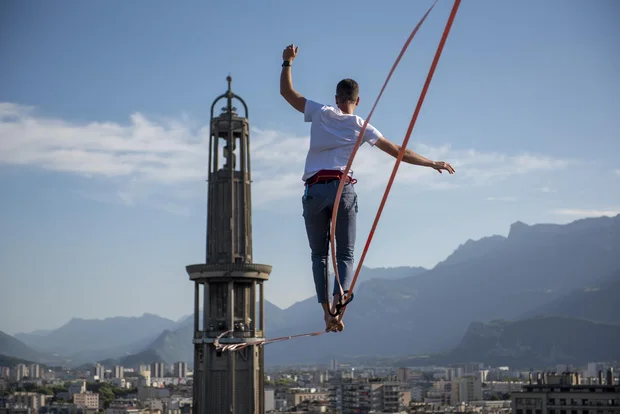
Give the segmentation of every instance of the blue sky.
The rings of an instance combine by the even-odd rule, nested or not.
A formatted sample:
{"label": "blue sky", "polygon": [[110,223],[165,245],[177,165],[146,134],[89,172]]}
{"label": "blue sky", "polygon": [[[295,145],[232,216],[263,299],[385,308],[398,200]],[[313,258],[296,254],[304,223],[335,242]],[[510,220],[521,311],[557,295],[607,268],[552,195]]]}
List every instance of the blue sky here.
{"label": "blue sky", "polygon": [[[300,46],[293,70],[294,85],[305,97],[331,104],[337,80],[351,76],[362,85],[358,114],[365,118],[406,38],[432,1],[393,0],[388,7],[375,1],[321,3],[261,1],[213,2],[78,2],[5,1],[0,8],[0,262],[1,288],[0,329],[9,333],[59,327],[72,317],[99,318],[149,312],[175,319],[192,311],[193,289],[183,267],[204,260],[208,116],[213,99],[225,91],[228,72],[233,76],[233,90],[248,102],[252,136],[254,260],[274,266],[266,297],[282,308],[313,295],[309,253],[301,214],[302,172],[310,125],[279,96],[280,52],[291,42]],[[614,0],[464,1],[461,5],[408,147],[428,157],[451,162],[457,173],[449,177],[402,163],[365,263],[371,267],[409,265],[433,266],[466,240],[507,233],[513,221],[565,223],[583,217],[620,213],[620,82],[620,29],[617,25],[620,4]],[[401,143],[453,2],[440,0],[407,51],[370,121],[388,138]],[[376,149],[362,147],[355,162],[360,202],[357,253],[361,252],[393,164],[392,158]]]}

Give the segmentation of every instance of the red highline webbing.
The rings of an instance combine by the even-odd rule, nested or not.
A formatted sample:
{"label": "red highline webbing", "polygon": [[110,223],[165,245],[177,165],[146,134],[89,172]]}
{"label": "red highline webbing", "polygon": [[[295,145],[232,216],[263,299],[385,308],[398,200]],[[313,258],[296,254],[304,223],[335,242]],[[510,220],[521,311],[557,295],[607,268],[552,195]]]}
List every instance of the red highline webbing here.
{"label": "red highline webbing", "polygon": [[[334,208],[332,218],[332,227],[330,236],[332,255],[332,259],[337,282],[340,286],[342,301],[346,303],[346,300],[352,295],[355,284],[360,272],[363,262],[368,250],[390,190],[396,175],[399,166],[402,159],[419,113],[447,38],[449,33],[461,0],[455,0],[453,7],[446,25],[424,85],[408,128],[407,132],[400,149],[388,183],[364,248],[350,287],[345,298],[338,275],[334,240],[336,223],[336,217],[340,199],[344,185],[344,180],[341,180],[334,204]],[[354,150],[350,158],[345,172],[345,176],[347,175],[351,166],[355,153],[360,145],[362,134],[369,121],[372,110],[367,120],[366,119]],[[346,310],[346,306],[341,310],[342,318]]]}
{"label": "red highline webbing", "polygon": [[[438,0],[435,0],[411,33],[400,52],[391,69],[370,111],[368,116],[365,121],[359,134],[355,145],[349,158],[348,163],[343,174],[343,178],[347,176],[351,168],[353,161],[362,141],[364,133],[372,115],[392,75],[399,63],[401,59],[418,30],[436,4]],[[335,271],[335,277],[339,287],[341,297],[345,302],[344,293],[340,281],[337,266],[335,240],[335,233],[337,213],[339,208],[339,205],[345,181],[341,179],[334,203],[331,221],[330,241],[332,257],[332,261]],[[358,265],[354,278],[356,278],[360,268]],[[350,289],[348,297],[352,293]]]}
{"label": "red highline webbing", "polygon": [[[415,123],[422,104],[449,32],[457,10],[460,4],[460,0],[455,0],[452,10],[436,53],[420,97],[401,148],[377,214],[357,268],[349,292],[349,296],[351,295],[363,261],[368,249],[393,181]],[[364,123],[341,180],[336,197],[332,217],[332,224],[330,238],[332,250],[332,259],[335,271],[336,279],[343,294],[338,274],[335,252],[334,234],[338,207],[344,185],[356,153],[360,145],[365,130],[372,114],[385,88],[404,53],[420,27],[436,4],[438,0],[435,0],[428,10],[413,30],[392,67],[376,100],[369,114]],[[241,343],[223,345],[219,343],[219,338],[233,331],[228,331],[221,334],[215,339],[214,345],[218,351],[235,351],[253,345],[261,345],[306,336],[318,336],[328,332],[321,331],[268,339],[262,339]],[[343,307],[342,314],[347,309]]]}

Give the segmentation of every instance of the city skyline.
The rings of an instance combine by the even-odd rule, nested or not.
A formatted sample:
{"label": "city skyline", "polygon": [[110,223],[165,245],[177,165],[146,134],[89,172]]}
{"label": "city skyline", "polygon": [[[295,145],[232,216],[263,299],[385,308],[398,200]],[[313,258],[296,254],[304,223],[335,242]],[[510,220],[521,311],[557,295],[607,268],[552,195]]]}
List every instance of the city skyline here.
{"label": "city skyline", "polygon": [[[594,407],[613,411],[620,403],[620,386],[613,364],[598,362],[574,365],[558,364],[549,370],[536,368],[523,369],[472,362],[435,366],[340,365],[338,360],[332,360],[328,366],[324,364],[274,368],[265,373],[265,382],[269,384],[264,393],[266,413],[297,412],[312,405],[325,408],[327,412],[344,414],[370,411],[419,413],[436,412],[455,412],[455,408],[484,411],[491,414],[523,413],[532,406],[537,406],[541,414],[554,413],[557,406],[586,412]],[[71,405],[93,409],[103,409],[107,414],[144,407],[163,405],[163,414],[188,414],[196,411],[191,399],[192,373],[181,363],[172,367],[157,363],[128,367],[96,364],[76,370],[68,370],[58,367],[43,370],[38,364],[29,365],[19,364],[12,367],[0,367],[0,383],[6,387],[0,391],[0,401],[6,409],[18,409],[26,407],[42,413],[53,411],[59,406]]]}
{"label": "city skyline", "polygon": [[[225,91],[222,80],[231,72],[234,90],[249,101],[253,159],[254,256],[257,262],[274,265],[266,299],[282,308],[313,295],[310,263],[301,214],[301,177],[309,128],[278,94],[281,49],[291,42],[301,46],[292,71],[294,86],[307,97],[331,104],[336,81],[347,75],[360,80],[362,101],[356,113],[365,118],[404,40],[430,3],[398,3],[400,13],[380,18],[375,4],[361,1],[355,10],[337,4],[328,16],[300,5],[286,6],[286,20],[274,18],[275,3],[259,7],[251,4],[234,12],[240,23],[236,34],[225,38],[223,18],[229,9],[221,5],[178,8],[140,3],[85,6],[77,2],[37,6],[14,2],[7,7],[0,34],[11,41],[0,43],[0,190],[5,194],[0,225],[5,235],[0,242],[0,269],[7,299],[0,304],[0,330],[10,333],[57,328],[74,316],[91,319],[152,313],[175,320],[191,313],[192,288],[186,281],[183,266],[202,257],[205,225],[208,107],[213,98]],[[620,7],[614,2],[551,2],[510,4],[462,4],[409,145],[427,157],[451,162],[458,173],[449,177],[402,164],[366,261],[366,266],[433,266],[466,240],[507,233],[511,222],[563,223],[583,217],[620,214],[620,166],[617,162],[620,102],[618,30],[612,18]],[[452,3],[440,1],[414,40],[387,89],[371,122],[390,139],[401,142]],[[353,167],[359,180],[360,208],[357,261],[394,161],[375,149],[361,148]],[[335,25],[358,36],[347,48],[303,32],[310,27],[336,37]],[[358,31],[360,20],[373,29]],[[92,291],[100,298],[94,307]],[[27,296],[30,306],[20,306]],[[159,22],[151,27],[144,19]]]}

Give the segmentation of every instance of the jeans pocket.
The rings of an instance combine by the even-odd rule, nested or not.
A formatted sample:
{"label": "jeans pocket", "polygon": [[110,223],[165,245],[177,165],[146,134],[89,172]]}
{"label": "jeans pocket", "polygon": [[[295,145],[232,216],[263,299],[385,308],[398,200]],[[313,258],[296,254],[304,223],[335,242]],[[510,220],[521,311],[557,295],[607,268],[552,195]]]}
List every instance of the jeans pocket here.
{"label": "jeans pocket", "polygon": [[307,216],[308,204],[308,198],[306,194],[305,194],[301,197],[302,209],[302,216],[305,218]]}
{"label": "jeans pocket", "polygon": [[358,203],[357,199],[358,199],[356,192],[343,192],[341,197],[340,208],[347,211],[354,211],[356,214],[358,211]]}

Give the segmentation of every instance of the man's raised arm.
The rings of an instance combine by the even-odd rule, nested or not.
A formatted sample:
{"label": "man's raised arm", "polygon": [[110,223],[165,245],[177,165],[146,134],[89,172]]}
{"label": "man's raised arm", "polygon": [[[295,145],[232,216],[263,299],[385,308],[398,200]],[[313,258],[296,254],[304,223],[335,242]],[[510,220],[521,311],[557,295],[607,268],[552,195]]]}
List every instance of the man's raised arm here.
{"label": "man's raised arm", "polygon": [[[403,161],[410,164],[434,168],[441,174],[443,169],[447,171],[451,174],[455,173],[455,171],[449,163],[442,161],[432,161],[406,148],[402,160]],[[396,159],[401,148],[401,146],[395,144],[383,137],[381,137],[376,141],[375,146],[395,158]]]}
{"label": "man's raised arm", "polygon": [[291,65],[297,54],[298,48],[292,44],[283,49],[283,62],[280,80],[280,93],[291,106],[303,114],[305,111],[306,98],[297,92],[293,87],[291,72]]}

